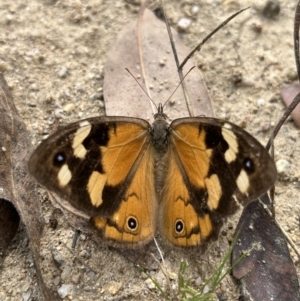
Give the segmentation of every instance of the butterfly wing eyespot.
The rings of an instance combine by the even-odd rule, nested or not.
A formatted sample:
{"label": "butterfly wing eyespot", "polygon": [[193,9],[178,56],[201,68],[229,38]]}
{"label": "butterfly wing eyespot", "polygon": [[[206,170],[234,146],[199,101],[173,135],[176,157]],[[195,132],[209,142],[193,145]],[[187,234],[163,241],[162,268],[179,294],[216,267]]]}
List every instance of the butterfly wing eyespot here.
{"label": "butterfly wing eyespot", "polygon": [[[262,195],[273,185],[276,179],[276,168],[272,159],[260,143],[248,133],[235,125],[212,118],[184,118],[173,121],[170,126],[171,130],[169,165],[166,177],[165,186],[161,199],[160,230],[167,239],[174,244],[181,246],[192,246],[204,244],[208,239],[216,239],[224,217],[235,212],[238,206],[234,199],[234,195],[244,204]],[[184,232],[176,231],[181,229],[181,224],[184,228]],[[177,222],[181,220],[185,222],[182,224]]]}
{"label": "butterfly wing eyespot", "polygon": [[139,227],[139,225],[138,221],[135,217],[131,216],[130,215],[127,219],[126,224],[129,231],[132,232],[136,231]]}
{"label": "butterfly wing eyespot", "polygon": [[29,171],[43,186],[69,201],[75,208],[82,211],[93,218],[92,222],[107,240],[129,246],[141,245],[147,242],[154,236],[155,228],[155,212],[157,207],[154,186],[153,157],[149,140],[150,126],[148,122],[140,119],[121,117],[99,117],[85,120],[67,126],[41,143],[35,151],[29,161]]}
{"label": "butterfly wing eyespot", "polygon": [[183,232],[184,234],[184,229],[185,229],[184,225],[184,221],[181,219],[179,219],[175,221],[175,227],[174,227],[176,235],[180,236]]}
{"label": "butterfly wing eyespot", "polygon": [[255,172],[255,165],[253,161],[251,161],[253,160],[249,158],[245,158],[243,162],[243,164],[245,171],[249,174],[251,174]]}
{"label": "butterfly wing eyespot", "polygon": [[66,156],[63,152],[59,152],[55,154],[53,158],[53,165],[59,167],[61,167],[66,161]]}

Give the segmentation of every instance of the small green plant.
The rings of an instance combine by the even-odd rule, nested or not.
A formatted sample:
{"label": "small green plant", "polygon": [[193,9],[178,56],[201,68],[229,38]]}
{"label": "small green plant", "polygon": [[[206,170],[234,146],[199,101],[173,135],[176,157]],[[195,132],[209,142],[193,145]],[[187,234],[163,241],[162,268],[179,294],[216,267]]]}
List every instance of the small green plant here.
{"label": "small green plant", "polygon": [[[170,286],[169,290],[164,290],[156,280],[148,273],[141,267],[139,267],[147,276],[154,284],[161,294],[161,295],[165,300],[169,300],[176,301],[174,300],[185,301],[216,301],[218,300],[217,296],[215,292],[218,287],[224,278],[230,273],[234,266],[235,266],[243,260],[248,255],[251,250],[246,252],[231,266],[225,269],[225,266],[230,257],[231,254],[238,235],[236,234],[232,243],[229,249],[226,253],[218,267],[214,271],[208,279],[202,284],[200,288],[196,290],[190,286],[190,279],[185,279],[184,275],[186,271],[187,267],[187,263],[183,261],[180,264],[178,275],[178,291],[176,292],[172,291],[171,286]],[[208,286],[210,288],[208,292],[204,292],[206,291]],[[168,273],[164,272],[166,278]]]}

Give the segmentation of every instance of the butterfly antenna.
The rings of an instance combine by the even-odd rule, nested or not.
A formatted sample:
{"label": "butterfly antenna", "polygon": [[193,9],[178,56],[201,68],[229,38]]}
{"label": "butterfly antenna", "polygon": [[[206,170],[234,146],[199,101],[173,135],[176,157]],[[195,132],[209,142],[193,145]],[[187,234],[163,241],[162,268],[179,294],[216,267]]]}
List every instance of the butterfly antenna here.
{"label": "butterfly antenna", "polygon": [[125,69],[134,79],[140,87],[144,92],[146,95],[154,105],[158,111],[158,108],[154,101],[152,99],[148,94],[147,92],[139,82],[137,79],[131,72],[128,68],[125,68]]}
{"label": "butterfly antenna", "polygon": [[171,95],[163,105],[163,109],[165,106],[170,100],[179,87],[182,83],[186,77],[196,66],[192,66],[194,67],[191,67],[189,71],[186,73],[177,86]]}

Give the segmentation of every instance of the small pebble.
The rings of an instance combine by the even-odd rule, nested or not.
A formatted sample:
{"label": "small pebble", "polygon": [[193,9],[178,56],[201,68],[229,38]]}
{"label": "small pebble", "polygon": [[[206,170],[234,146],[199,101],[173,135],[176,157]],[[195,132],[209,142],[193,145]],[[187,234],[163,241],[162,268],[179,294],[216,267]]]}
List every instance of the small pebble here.
{"label": "small pebble", "polygon": [[265,100],[263,98],[259,98],[257,101],[257,105],[260,107],[265,105]]}
{"label": "small pebble", "polygon": [[60,118],[62,113],[62,110],[58,108],[54,110],[54,115],[56,118]]}
{"label": "small pebble", "polygon": [[228,233],[224,228],[221,232],[222,237],[223,236],[227,236]]}
{"label": "small pebble", "polygon": [[276,17],[280,12],[280,5],[279,1],[275,0],[270,0],[272,1],[267,1],[267,2],[263,10],[263,15],[267,18],[271,18],[269,19]]}
{"label": "small pebble", "polygon": [[69,89],[65,89],[67,90],[64,90],[64,95],[68,98],[70,98],[70,93]]}
{"label": "small pebble", "polygon": [[90,257],[90,254],[85,250],[81,250],[79,254],[79,256],[86,259]]}
{"label": "small pebble", "polygon": [[12,14],[8,13],[5,15],[5,17],[8,25],[10,23],[14,20],[14,16]]}
{"label": "small pebble", "polygon": [[78,285],[80,282],[81,278],[81,274],[79,273],[77,274],[72,276],[71,278],[71,282],[76,285]]}
{"label": "small pebble", "polygon": [[186,31],[191,24],[191,19],[187,18],[182,18],[178,21],[177,25],[179,30],[184,31]]}
{"label": "small pebble", "polygon": [[64,258],[60,252],[54,250],[52,253],[52,257],[57,267],[61,267],[65,265],[65,260]]}
{"label": "small pebble", "polygon": [[163,285],[165,280],[165,276],[163,274],[159,273],[158,272],[158,276],[157,274],[156,280],[159,286],[162,287],[163,287]]}
{"label": "small pebble", "polygon": [[217,301],[218,300],[219,301],[227,301],[228,299],[228,297],[224,294],[218,294],[217,298],[218,297]]}
{"label": "small pebble", "polygon": [[284,159],[280,159],[276,162],[276,166],[278,174],[284,176],[288,176],[289,171],[290,167],[290,163],[286,160]]}
{"label": "small pebble", "polygon": [[61,282],[61,280],[59,276],[58,276],[54,278],[52,282],[55,286],[58,286]]}
{"label": "small pebble", "polygon": [[99,100],[103,100],[103,92],[97,92],[99,93],[92,94],[90,97],[90,98],[92,101]]}
{"label": "small pebble", "polygon": [[263,30],[263,23],[259,20],[255,20],[257,21],[254,21],[251,25],[252,30],[257,33],[261,33]]}
{"label": "small pebble", "polygon": [[263,124],[261,128],[262,132],[266,133],[266,132],[270,131],[270,124],[268,123],[264,123],[266,124]]}
{"label": "small pebble", "polygon": [[66,283],[69,282],[70,282],[71,276],[71,268],[69,266],[65,265],[61,274],[61,280]]}
{"label": "small pebble", "polygon": [[231,76],[231,80],[234,85],[239,86],[243,79],[243,75],[241,71],[237,70],[234,70],[234,71]]}
{"label": "small pebble", "polygon": [[33,91],[38,91],[39,90],[37,85],[33,83],[33,84],[30,85],[30,90]]}
{"label": "small pebble", "polygon": [[75,107],[76,106],[72,103],[70,103],[66,104],[63,108],[63,110],[67,113],[69,113],[73,111]]}
{"label": "small pebble", "polygon": [[68,74],[68,69],[67,68],[63,66],[60,70],[59,69],[58,76],[61,78],[65,78]]}
{"label": "small pebble", "polygon": [[64,298],[72,293],[73,287],[73,285],[69,284],[64,284],[58,289],[58,293],[61,298]]}
{"label": "small pebble", "polygon": [[52,217],[50,217],[49,220],[49,224],[51,228],[51,229],[55,230],[57,228],[58,224],[58,222],[56,218]]}
{"label": "small pebble", "polygon": [[110,281],[112,282],[107,283],[104,287],[104,291],[105,291],[111,295],[116,295],[122,287],[122,283],[120,282]]}
{"label": "small pebble", "polygon": [[87,275],[91,278],[95,277],[95,272],[93,271],[89,271],[88,270]]}
{"label": "small pebble", "polygon": [[101,100],[98,105],[99,105],[99,108],[104,108],[105,106],[103,100]]}
{"label": "small pebble", "polygon": [[198,8],[200,7],[196,5],[192,7],[191,12],[192,16],[196,16],[198,13],[200,8]]}
{"label": "small pebble", "polygon": [[31,290],[28,290],[28,291],[22,294],[22,297],[23,301],[29,301],[31,296]]}
{"label": "small pebble", "polygon": [[[176,280],[178,276],[178,274],[172,271],[169,271],[168,269],[168,275],[169,279],[174,280]],[[164,274],[163,276],[165,277]]]}
{"label": "small pebble", "polygon": [[156,288],[155,283],[154,285],[153,281],[149,278],[145,280],[145,284],[148,289],[152,290]]}
{"label": "small pebble", "polygon": [[0,70],[2,73],[9,69],[9,67],[8,63],[7,63],[4,61],[0,61]]}
{"label": "small pebble", "polygon": [[176,104],[174,103],[176,103],[174,98],[171,98],[170,100],[169,98],[168,105],[172,106]]}
{"label": "small pebble", "polygon": [[86,239],[86,235],[81,233],[80,235],[80,239],[83,241],[87,240]]}
{"label": "small pebble", "polygon": [[198,276],[195,281],[195,285],[198,286],[200,286],[203,282],[202,278],[199,276]]}
{"label": "small pebble", "polygon": [[209,292],[210,291],[210,287],[207,285],[205,285],[203,289],[203,293],[205,294]]}
{"label": "small pebble", "polygon": [[164,65],[165,67],[166,61],[165,59],[161,59],[159,62],[159,65],[163,67]]}

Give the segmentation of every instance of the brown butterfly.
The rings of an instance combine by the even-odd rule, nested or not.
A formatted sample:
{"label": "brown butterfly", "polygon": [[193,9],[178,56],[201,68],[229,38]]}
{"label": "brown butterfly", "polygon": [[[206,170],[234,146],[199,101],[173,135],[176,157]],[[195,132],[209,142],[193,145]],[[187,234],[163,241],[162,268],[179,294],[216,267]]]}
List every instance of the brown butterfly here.
{"label": "brown butterfly", "polygon": [[71,205],[89,215],[92,223],[99,231],[99,235],[111,243],[127,247],[143,246],[153,238],[157,229],[170,242],[179,246],[195,246],[203,244],[210,239],[216,239],[224,217],[235,212],[238,206],[236,199],[244,204],[262,195],[274,184],[276,177],[276,169],[272,159],[264,148],[255,138],[239,127],[231,123],[214,118],[201,117],[179,118],[168,124],[161,104],[152,126],[144,119],[125,117],[96,117],[73,123],[60,130],[42,142],[34,152],[29,162],[29,171],[43,186],[69,201]]}

